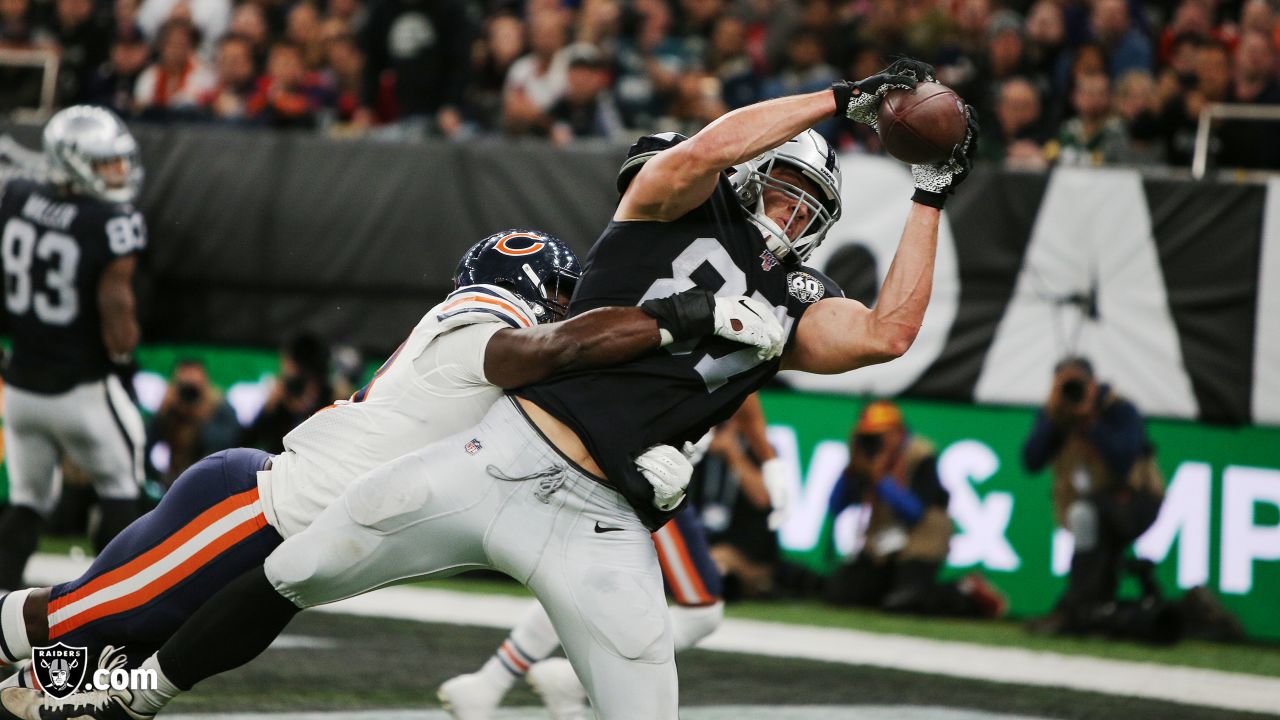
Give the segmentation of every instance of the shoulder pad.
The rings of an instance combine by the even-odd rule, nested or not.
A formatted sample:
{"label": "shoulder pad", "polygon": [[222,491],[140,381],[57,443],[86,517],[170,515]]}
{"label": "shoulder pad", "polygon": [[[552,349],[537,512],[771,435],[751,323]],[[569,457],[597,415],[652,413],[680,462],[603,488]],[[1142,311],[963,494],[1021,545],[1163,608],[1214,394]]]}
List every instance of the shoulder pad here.
{"label": "shoulder pad", "polygon": [[640,137],[628,150],[626,159],[620,169],[617,178],[617,189],[620,194],[624,193],[631,180],[638,172],[641,166],[658,153],[688,139],[685,135],[674,132],[666,132]]}
{"label": "shoulder pad", "polygon": [[502,322],[513,328],[531,327],[537,324],[533,311],[522,299],[505,289],[492,285],[477,284],[462,287],[452,293],[432,311],[432,317],[446,330],[466,325],[487,322]]}

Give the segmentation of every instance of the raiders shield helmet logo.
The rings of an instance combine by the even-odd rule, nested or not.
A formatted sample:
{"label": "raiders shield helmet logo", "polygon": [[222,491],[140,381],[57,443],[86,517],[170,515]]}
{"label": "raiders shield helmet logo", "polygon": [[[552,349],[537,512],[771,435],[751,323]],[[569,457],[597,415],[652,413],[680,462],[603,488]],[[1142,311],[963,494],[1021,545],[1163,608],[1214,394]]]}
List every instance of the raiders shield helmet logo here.
{"label": "raiders shield helmet logo", "polygon": [[787,277],[788,290],[791,295],[801,302],[808,304],[814,303],[823,297],[825,290],[823,284],[812,276],[804,272],[790,272]]}
{"label": "raiders shield helmet logo", "polygon": [[38,688],[49,695],[58,698],[63,698],[81,689],[88,663],[88,649],[83,647],[71,647],[60,642],[53,646],[33,648],[31,664]]}

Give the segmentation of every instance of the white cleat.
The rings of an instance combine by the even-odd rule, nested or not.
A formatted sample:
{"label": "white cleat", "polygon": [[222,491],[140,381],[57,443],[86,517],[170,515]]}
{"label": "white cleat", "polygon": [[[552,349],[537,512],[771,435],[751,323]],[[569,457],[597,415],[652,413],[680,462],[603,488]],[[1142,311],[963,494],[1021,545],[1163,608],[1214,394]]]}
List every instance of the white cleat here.
{"label": "white cleat", "polygon": [[529,683],[541,698],[545,707],[553,720],[588,720],[592,717],[589,710],[586,691],[568,660],[564,658],[550,658],[533,664],[526,676]]}
{"label": "white cleat", "polygon": [[505,694],[478,673],[457,676],[445,682],[438,688],[437,696],[443,707],[456,720],[490,720]]}

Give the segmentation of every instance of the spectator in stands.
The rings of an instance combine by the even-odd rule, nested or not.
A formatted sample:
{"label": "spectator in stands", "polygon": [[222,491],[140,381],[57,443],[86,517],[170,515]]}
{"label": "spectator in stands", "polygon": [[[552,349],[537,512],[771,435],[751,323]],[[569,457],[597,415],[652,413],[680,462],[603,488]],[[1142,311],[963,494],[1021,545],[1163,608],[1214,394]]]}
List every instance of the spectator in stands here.
{"label": "spectator in stands", "polygon": [[[31,49],[41,45],[51,48],[51,42],[46,32],[35,24],[29,0],[0,0],[0,49]],[[0,66],[0,112],[21,108],[33,109],[41,105],[42,77],[40,72],[23,67]]]}
{"label": "spectator in stands", "polygon": [[1124,126],[1128,139],[1130,158],[1133,162],[1151,163],[1161,161],[1164,150],[1161,140],[1160,105],[1154,80],[1147,71],[1134,69],[1122,75],[1117,84],[1115,96],[1115,112]]}
{"label": "spectator in stands", "polygon": [[621,115],[608,90],[608,73],[599,51],[592,45],[571,46],[566,94],[550,108],[549,115],[551,122],[550,137],[556,145],[566,145],[578,138],[622,139],[624,132]]}
{"label": "spectator in stands", "polygon": [[201,103],[215,119],[225,121],[240,121],[246,119],[248,102],[256,90],[257,72],[252,43],[244,36],[229,34],[220,41],[216,60],[217,84],[202,98]]}
{"label": "spectator in stands", "polygon": [[341,34],[326,40],[326,48],[328,60],[328,85],[334,94],[334,119],[343,133],[357,134],[373,124],[373,114],[362,96],[363,88],[364,57],[352,35]]}
{"label": "spectator in stands", "polygon": [[205,364],[197,359],[183,359],[178,361],[161,405],[147,426],[147,455],[156,466],[161,483],[167,488],[182,472],[206,455],[236,446],[242,431],[234,410],[219,391],[211,385]]}
{"label": "spectator in stands", "polygon": [[472,39],[475,34],[464,0],[435,0],[426,3],[415,0],[378,0],[370,6],[367,21],[361,35],[361,48],[365,56],[365,97],[371,100],[382,97],[384,75],[389,82],[389,95],[398,106],[403,130],[413,135],[432,129],[446,136],[456,135],[462,128],[461,106],[466,88]]}
{"label": "spectator in stands", "polygon": [[192,24],[184,20],[172,20],[165,23],[159,31],[157,61],[141,73],[134,91],[135,111],[146,118],[161,119],[193,115],[202,97],[214,87],[217,77],[194,52],[199,42],[199,33]]}
{"label": "spectator in stands", "polygon": [[1025,24],[1026,57],[1036,76],[1048,84],[1037,88],[1042,92],[1060,93],[1066,87],[1070,65],[1070,54],[1064,50],[1065,32],[1061,6],[1053,0],[1039,0],[1031,6]]}
{"label": "spectator in stands", "polygon": [[205,58],[212,58],[216,50],[216,43],[228,29],[232,11],[232,0],[142,0],[137,15],[137,21],[142,30],[159,45],[163,42],[164,27],[170,20],[179,19],[187,21],[198,31],[205,44],[199,49]]}
{"label": "spectator in stands", "polygon": [[1219,38],[1214,35],[1210,14],[1212,9],[1202,0],[1183,0],[1177,7],[1169,24],[1164,27],[1160,36],[1158,59],[1161,63],[1168,64],[1173,62],[1176,55],[1175,45],[1182,40],[1188,40],[1197,45],[1201,42]]}
{"label": "spectator in stands", "polygon": [[531,17],[528,25],[529,53],[515,61],[508,70],[503,93],[503,117],[505,130],[510,134],[541,133],[546,131],[550,123],[547,113],[564,93],[567,81],[569,55],[562,52],[565,46],[567,33],[565,16],[561,10],[545,10]]}
{"label": "spectator in stands", "polygon": [[679,76],[675,96],[667,108],[666,114],[655,122],[659,131],[672,131],[687,135],[692,135],[705,126],[727,112],[718,79],[704,72],[698,71],[685,73]]}
{"label": "spectator in stands", "polygon": [[139,76],[146,66],[150,56],[150,47],[142,35],[135,33],[117,37],[110,50],[108,61],[97,68],[89,80],[88,102],[108,107],[123,115],[129,114],[134,106],[133,94]]}
{"label": "spectator in stands", "polygon": [[868,515],[862,548],[853,560],[840,566],[828,581],[827,600],[834,604],[878,607],[890,611],[922,614],[996,617],[1002,615],[1008,603],[976,573],[957,583],[938,583],[937,576],[948,554],[953,524],[947,512],[949,496],[938,477],[936,451],[931,441],[909,431],[897,406],[885,400],[866,405],[849,440],[850,460],[832,492],[828,514],[834,518],[850,505],[860,505]]}
{"label": "spectator in stands", "polygon": [[471,79],[467,92],[466,107],[467,120],[483,132],[494,132],[501,129],[503,93],[506,78],[513,63],[525,54],[525,27],[523,21],[510,12],[499,12],[487,20],[473,60]]}
{"label": "spectator in stands", "polygon": [[325,52],[321,32],[320,15],[315,5],[305,0],[294,5],[288,10],[285,39],[297,46],[301,52],[305,68],[309,71],[318,70],[325,62]]}
{"label": "spectator in stands", "polygon": [[279,373],[276,383],[258,416],[245,431],[240,444],[249,447],[256,447],[274,453],[283,452],[282,442],[285,435],[304,420],[333,401],[334,397],[329,374],[329,349],[321,338],[311,333],[304,333],[291,339],[281,351]]}
{"label": "spectator in stands", "polygon": [[1241,8],[1240,21],[1240,33],[1242,37],[1250,33],[1258,33],[1269,40],[1274,47],[1280,46],[1280,27],[1277,23],[1276,14],[1269,0],[1247,0]]}
{"label": "spectator in stands", "polygon": [[317,127],[326,98],[325,90],[309,77],[303,59],[302,49],[294,43],[282,40],[273,44],[269,54],[266,74],[258,80],[257,88],[246,104],[246,115],[275,128],[288,129],[313,129]]}
{"label": "spectator in stands", "polygon": [[671,98],[675,95],[682,72],[692,64],[692,59],[687,55],[685,45],[669,35],[672,22],[669,6],[661,0],[636,0],[619,43],[616,61],[618,66],[617,99],[629,127],[651,128],[664,111]]}
{"label": "spectator in stands", "polygon": [[1050,396],[1038,415],[1023,448],[1024,467],[1034,474],[1052,465],[1054,514],[1058,524],[1072,533],[1075,544],[1067,587],[1051,614],[1028,625],[1032,631],[1051,634],[1088,631],[1092,616],[1103,605],[1114,600],[1124,555],[1129,546],[1155,521],[1163,496],[1163,482],[1153,457],[1153,448],[1147,437],[1142,416],[1133,404],[1096,380],[1092,365],[1085,358],[1069,357],[1056,364]]}
{"label": "spectator in stands", "polygon": [[720,81],[724,102],[731,110],[754,103],[761,99],[761,79],[753,65],[746,46],[746,25],[740,18],[730,15],[724,15],[717,20],[713,30],[706,65]]}
{"label": "spectator in stands", "polygon": [[1001,83],[996,105],[994,122],[986,123],[986,131],[978,146],[980,158],[997,161],[1010,168],[1034,170],[1044,168],[1047,164],[1043,147],[1046,137],[1042,116],[1041,100],[1035,86],[1025,78],[1015,77]]}
{"label": "spectator in stands", "polygon": [[327,0],[325,14],[326,20],[339,20],[343,25],[346,33],[356,35],[362,28],[366,19],[366,10],[361,0]]}
{"label": "spectator in stands", "polygon": [[[1255,31],[1242,34],[1236,48],[1234,68],[1229,96],[1230,101],[1238,103],[1280,105],[1280,87],[1276,79],[1276,51],[1265,35]],[[1280,142],[1276,142],[1278,125],[1273,121],[1230,120],[1222,124],[1216,131],[1222,146],[1217,156],[1218,163],[1223,166],[1245,168],[1280,168]]]}
{"label": "spectator in stands", "polygon": [[246,39],[251,45],[256,66],[262,66],[265,62],[269,39],[269,30],[266,17],[261,5],[255,2],[244,2],[236,6],[231,19],[229,33]]}
{"label": "spectator in stands", "polygon": [[113,18],[113,37],[117,40],[125,38],[145,37],[138,23],[137,18],[139,0],[115,0]]}
{"label": "spectator in stands", "polygon": [[779,97],[815,91],[828,86],[839,77],[838,71],[825,62],[823,48],[819,34],[810,30],[800,30],[793,35],[788,45],[786,63],[781,70],[766,81],[764,89],[764,97]]}
{"label": "spectator in stands", "polygon": [[1195,52],[1194,85],[1166,102],[1160,114],[1166,148],[1166,158],[1169,163],[1186,167],[1190,164],[1194,150],[1195,137],[1199,116],[1207,104],[1229,101],[1233,74],[1230,53],[1226,46],[1216,41],[1205,41],[1198,44]]}
{"label": "spectator in stands", "polygon": [[83,102],[88,96],[90,81],[97,68],[107,60],[109,52],[108,42],[110,38],[109,26],[94,14],[93,0],[56,0],[52,32],[54,40],[58,43],[60,60],[58,97],[60,104],[67,105]]}
{"label": "spectator in stands", "polygon": [[1128,6],[1124,0],[1094,0],[1090,17],[1090,25],[1093,39],[1102,45],[1106,52],[1108,60],[1108,75],[1114,80],[1130,69],[1152,70],[1153,54],[1150,40],[1131,22]]}
{"label": "spectator in stands", "polygon": [[1121,163],[1129,160],[1128,137],[1123,123],[1113,114],[1109,78],[1104,74],[1097,73],[1077,77],[1072,95],[1071,102],[1075,116],[1063,123],[1055,139],[1046,146],[1046,154],[1049,160],[1066,165],[1099,165]]}

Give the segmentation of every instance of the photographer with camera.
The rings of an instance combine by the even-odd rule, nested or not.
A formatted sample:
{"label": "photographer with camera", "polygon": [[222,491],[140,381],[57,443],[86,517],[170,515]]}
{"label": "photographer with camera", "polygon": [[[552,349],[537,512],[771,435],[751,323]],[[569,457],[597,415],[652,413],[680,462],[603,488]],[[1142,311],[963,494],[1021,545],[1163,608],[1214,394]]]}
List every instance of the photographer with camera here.
{"label": "photographer with camera", "polygon": [[[147,428],[147,456],[155,464],[158,478],[166,488],[185,470],[198,460],[212,453],[235,446],[242,430],[233,409],[220,392],[211,385],[205,365],[198,359],[183,359],[178,361],[160,408],[152,418]],[[161,444],[167,449],[167,462],[159,463],[153,450]]]}
{"label": "photographer with camera", "polygon": [[896,404],[884,400],[870,403],[861,414],[850,441],[850,461],[832,492],[828,513],[834,518],[850,505],[860,505],[869,516],[865,523],[864,545],[852,561],[841,565],[827,583],[827,601],[835,604],[879,607],[887,611],[934,615],[999,617],[1008,605],[1004,597],[979,574],[971,574],[957,582],[939,583],[936,578],[948,554],[953,525],[947,511],[949,496],[938,478],[936,450],[931,441],[909,431]]}
{"label": "photographer with camera", "polygon": [[1093,630],[1100,610],[1114,601],[1126,549],[1157,519],[1165,485],[1156,465],[1142,416],[1132,403],[1115,393],[1108,384],[1098,384],[1091,363],[1083,357],[1067,357],[1055,366],[1052,389],[1045,407],[1041,409],[1023,449],[1024,466],[1033,474],[1052,464],[1054,513],[1058,524],[1072,533],[1075,545],[1067,587],[1050,614],[1027,625],[1032,632],[1047,634],[1088,632]]}
{"label": "photographer with camera", "polygon": [[293,337],[282,349],[280,355],[279,375],[260,413],[246,430],[239,444],[246,447],[255,447],[274,454],[283,453],[283,438],[293,429],[316,412],[330,405],[335,399],[330,373],[330,349],[323,339],[313,333],[306,332]]}

